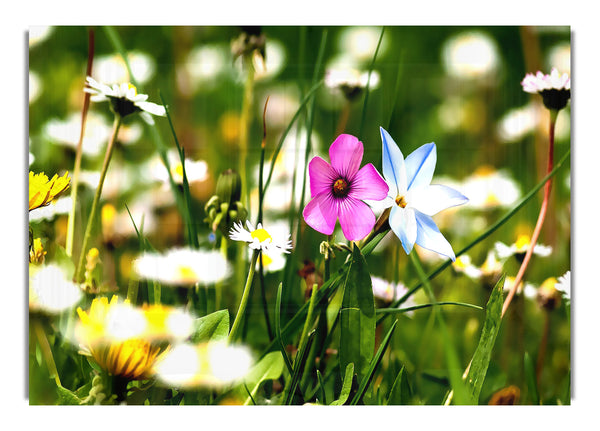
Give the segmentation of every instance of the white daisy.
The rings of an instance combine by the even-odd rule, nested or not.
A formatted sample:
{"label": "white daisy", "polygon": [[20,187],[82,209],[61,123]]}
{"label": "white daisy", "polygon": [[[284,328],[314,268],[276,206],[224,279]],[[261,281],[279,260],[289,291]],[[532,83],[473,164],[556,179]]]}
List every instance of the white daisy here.
{"label": "white daisy", "polygon": [[29,290],[29,309],[33,311],[41,311],[50,314],[57,314],[74,307],[82,298],[83,294],[81,290],[78,286],[68,279],[63,270],[58,266],[54,264],[48,264],[37,270],[30,271]]}
{"label": "white daisy", "polygon": [[227,344],[223,342],[210,342],[201,344],[179,343],[174,345],[160,358],[155,367],[158,383],[163,385],[187,388],[200,387],[208,387],[217,388],[232,384],[245,376],[253,364],[253,357],[251,351],[245,346]]}
{"label": "white daisy", "polygon": [[551,74],[544,74],[539,70],[535,75],[529,72],[521,82],[524,91],[528,93],[539,94],[542,96],[543,102],[546,107],[551,110],[559,110],[565,107],[571,95],[570,90],[570,79],[567,73],[560,74],[556,68],[552,68]]}
{"label": "white daisy", "polygon": [[[497,255],[501,259],[506,259],[514,255],[525,254],[530,246],[530,237],[526,235],[519,235],[516,242],[510,245],[507,245],[501,242],[495,242],[494,249]],[[539,256],[544,257],[549,256],[552,251],[552,246],[537,244],[534,247],[533,253]]]}
{"label": "white daisy", "polygon": [[243,226],[242,222],[236,222],[230,232],[230,239],[237,241],[241,241],[249,243],[249,248],[256,250],[262,250],[268,252],[279,252],[288,253],[292,248],[292,243],[290,239],[290,235],[285,236],[276,236],[274,239],[269,232],[259,223],[255,229],[250,221],[246,221],[247,231]]}
{"label": "white daisy", "polygon": [[525,78],[521,82],[524,91],[530,93],[540,93],[546,90],[570,90],[570,79],[567,73],[560,75],[557,69],[553,68],[550,75],[544,74],[539,70],[535,75],[531,73],[526,74]]}
{"label": "white daisy", "polygon": [[454,270],[460,273],[463,273],[472,279],[479,279],[482,275],[482,270],[473,264],[469,255],[462,255],[457,257],[455,262],[451,263]]}
{"label": "white daisy", "polygon": [[138,276],[144,279],[156,280],[169,285],[177,285],[192,286],[197,283],[212,284],[221,281],[230,275],[231,271],[229,262],[217,251],[209,251],[184,248],[169,249],[165,254],[146,252],[133,262],[133,267]]}
{"label": "white daisy", "polygon": [[142,94],[138,94],[136,87],[129,83],[113,84],[112,87],[98,82],[88,76],[86,80],[87,84],[83,91],[92,94],[91,100],[95,102],[110,101],[112,109],[115,113],[123,117],[132,113],[139,112],[141,117],[149,124],[155,124],[150,114],[161,116],[165,116],[166,112],[164,106],[147,101],[148,95]]}
{"label": "white daisy", "polygon": [[555,289],[562,293],[563,297],[568,300],[570,300],[571,292],[571,274],[568,270],[566,273],[558,278],[558,281],[555,286]]}

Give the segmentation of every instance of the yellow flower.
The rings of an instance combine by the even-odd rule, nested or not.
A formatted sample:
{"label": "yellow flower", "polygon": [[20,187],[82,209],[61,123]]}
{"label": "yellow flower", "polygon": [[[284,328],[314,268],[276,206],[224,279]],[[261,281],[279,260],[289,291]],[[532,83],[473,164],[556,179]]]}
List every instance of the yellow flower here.
{"label": "yellow flower", "polygon": [[146,324],[143,314],[137,308],[130,305],[129,301],[119,302],[117,296],[113,296],[110,302],[104,297],[94,299],[88,312],[84,312],[79,306],[77,310],[80,320],[75,332],[82,348],[81,353],[91,356],[98,365],[110,374],[132,380],[148,379],[153,373],[152,368],[161,350],[161,346],[153,345],[149,340],[139,337],[145,330]]}
{"label": "yellow flower", "polygon": [[61,178],[56,173],[51,180],[43,173],[36,174],[30,170],[29,175],[29,211],[47,205],[61,193],[65,191],[68,187],[70,182],[70,178],[67,171]]}
{"label": "yellow flower", "polygon": [[109,300],[105,296],[94,299],[88,312],[77,309],[80,319],[76,332],[76,336],[82,348],[81,353],[91,356],[98,365],[110,374],[132,380],[147,379],[153,375],[155,362],[171,348],[164,346],[174,340],[184,338],[190,335],[192,329],[193,317],[181,310],[173,307],[158,305],[145,305],[141,307],[132,306],[128,300],[120,301],[116,295]]}

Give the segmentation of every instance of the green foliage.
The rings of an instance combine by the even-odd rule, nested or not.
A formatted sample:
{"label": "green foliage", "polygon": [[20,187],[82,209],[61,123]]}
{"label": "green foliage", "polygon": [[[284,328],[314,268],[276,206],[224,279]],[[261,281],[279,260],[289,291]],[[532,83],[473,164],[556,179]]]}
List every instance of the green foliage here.
{"label": "green foliage", "polygon": [[479,397],[487,371],[491,357],[493,348],[500,328],[502,317],[501,315],[503,302],[503,289],[505,276],[503,275],[493,289],[486,307],[486,315],[484,325],[479,342],[478,346],[473,356],[466,380],[467,381],[473,404],[478,404]]}
{"label": "green foliage", "polygon": [[208,315],[194,320],[192,334],[190,338],[192,342],[197,343],[212,341],[221,341],[227,339],[229,332],[229,314],[228,310],[219,310]]}
{"label": "green foliage", "polygon": [[344,293],[340,315],[340,364],[345,370],[348,364],[353,363],[359,381],[363,380],[367,373],[373,355],[375,343],[375,309],[371,281],[366,262],[359,248],[355,245],[353,250],[352,257],[343,285]]}

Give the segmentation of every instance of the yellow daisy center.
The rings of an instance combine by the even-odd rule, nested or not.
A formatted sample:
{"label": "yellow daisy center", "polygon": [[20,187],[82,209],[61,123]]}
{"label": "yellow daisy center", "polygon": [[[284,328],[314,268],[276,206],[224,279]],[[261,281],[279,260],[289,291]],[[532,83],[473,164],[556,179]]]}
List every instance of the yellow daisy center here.
{"label": "yellow daisy center", "polygon": [[188,266],[182,265],[181,265],[177,267],[178,276],[182,279],[187,280],[192,280],[197,278],[197,276],[194,270]]}
{"label": "yellow daisy center", "polygon": [[517,250],[522,251],[526,249],[529,245],[530,244],[530,240],[529,236],[525,235],[519,235],[515,244],[517,249]]}
{"label": "yellow daisy center", "polygon": [[272,240],[272,239],[271,235],[264,229],[262,228],[252,231],[250,234],[253,239],[258,239],[260,243],[262,243],[267,240]]}

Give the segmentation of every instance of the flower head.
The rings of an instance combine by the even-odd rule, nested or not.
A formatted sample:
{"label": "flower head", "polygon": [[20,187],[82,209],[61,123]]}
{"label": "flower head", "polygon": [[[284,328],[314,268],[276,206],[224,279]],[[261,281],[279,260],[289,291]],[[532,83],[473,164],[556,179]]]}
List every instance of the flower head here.
{"label": "flower head", "polygon": [[252,356],[250,350],[243,346],[229,345],[223,342],[211,342],[198,344],[182,343],[174,345],[155,365],[156,374],[159,382],[164,385],[187,388],[202,387],[218,388],[232,383],[244,377],[252,364]]}
{"label": "flower head", "polygon": [[255,229],[250,221],[246,221],[247,230],[244,228],[241,222],[234,223],[233,227],[230,231],[230,238],[233,240],[247,242],[252,250],[261,250],[268,253],[273,252],[288,253],[292,249],[292,245],[289,234],[286,236],[277,236],[273,237],[270,232],[265,229],[260,222]]}
{"label": "flower head", "polygon": [[551,110],[559,110],[565,107],[570,97],[570,79],[567,73],[560,75],[557,69],[553,68],[550,74],[544,74],[539,70],[535,75],[529,72],[521,82],[524,91],[533,94],[537,93],[542,96],[544,105]]}
{"label": "flower head", "polygon": [[165,107],[151,102],[147,102],[148,95],[142,94],[138,94],[136,87],[129,83],[113,84],[112,87],[98,82],[88,76],[86,80],[87,84],[83,91],[92,94],[91,100],[96,102],[107,101],[111,102],[111,108],[114,113],[123,117],[139,111],[141,117],[149,124],[155,124],[150,114],[161,116],[166,116]]}
{"label": "flower head", "polygon": [[135,260],[133,266],[136,273],[141,277],[145,279],[157,280],[168,285],[183,285],[192,286],[198,283],[211,284],[222,280],[229,276],[231,269],[226,259],[217,251],[196,250],[184,248],[169,249],[165,254],[155,253],[145,253]]}
{"label": "flower head", "polygon": [[29,310],[42,312],[48,314],[58,314],[75,306],[83,298],[83,293],[80,288],[69,279],[61,268],[53,263],[36,268],[30,268],[29,297]]}
{"label": "flower head", "polygon": [[555,285],[555,289],[561,292],[567,303],[570,303],[571,291],[571,272],[567,271],[566,273],[559,277],[557,282]]}
{"label": "flower head", "polygon": [[371,162],[359,169],[363,155],[363,144],[353,135],[341,134],[330,146],[329,153],[331,164],[316,155],[309,164],[310,187],[312,200],[304,207],[303,216],[307,224],[317,231],[327,235],[333,234],[338,217],[345,238],[350,241],[355,241],[364,238],[372,229],[376,221],[374,213],[363,200],[379,200],[384,199],[388,191],[388,186]]}
{"label": "flower head", "polygon": [[110,301],[105,297],[94,298],[88,311],[76,309],[80,319],[77,324],[75,334],[81,348],[81,353],[92,357],[96,363],[110,374],[132,380],[149,378],[154,372],[153,368],[156,361],[163,356],[168,349],[163,352],[164,342],[171,343],[185,338],[190,335],[193,321],[192,317],[183,311],[173,307],[157,305],[138,307],[131,305],[128,300],[121,301],[115,294]]}
{"label": "flower head", "polygon": [[50,181],[47,176],[43,173],[36,174],[30,170],[29,175],[29,211],[49,204],[54,199],[67,189],[70,183],[70,178],[67,171],[61,178],[56,173]]}
{"label": "flower head", "polygon": [[[506,259],[514,255],[521,261],[524,257],[526,252],[531,245],[531,238],[527,235],[519,235],[515,243],[507,245],[499,241],[495,243],[494,248],[497,256],[501,259]],[[552,247],[540,244],[535,244],[533,252],[535,254],[542,257],[548,257],[552,252]]]}
{"label": "flower head", "polygon": [[389,192],[384,201],[384,207],[391,207],[389,222],[391,228],[401,241],[404,249],[407,254],[411,251],[415,243],[422,247],[448,257],[455,261],[455,256],[451,246],[440,232],[431,216],[445,209],[466,203],[468,199],[459,192],[444,185],[430,184],[436,164],[436,147],[434,143],[425,144],[409,155],[405,160],[399,148],[386,130],[380,127],[383,150],[383,174],[389,187]]}

